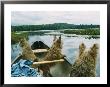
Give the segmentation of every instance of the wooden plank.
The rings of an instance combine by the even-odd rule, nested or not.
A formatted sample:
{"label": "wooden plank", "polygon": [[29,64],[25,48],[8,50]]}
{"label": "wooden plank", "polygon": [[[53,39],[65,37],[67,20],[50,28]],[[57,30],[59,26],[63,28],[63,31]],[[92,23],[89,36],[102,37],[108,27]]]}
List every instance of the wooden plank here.
{"label": "wooden plank", "polygon": [[60,62],[64,62],[64,59],[61,59],[59,60],[47,61],[35,62],[32,64],[37,64],[35,65],[41,64],[54,63]]}
{"label": "wooden plank", "polygon": [[45,52],[49,51],[46,49],[37,49],[35,50],[31,50],[35,53]]}

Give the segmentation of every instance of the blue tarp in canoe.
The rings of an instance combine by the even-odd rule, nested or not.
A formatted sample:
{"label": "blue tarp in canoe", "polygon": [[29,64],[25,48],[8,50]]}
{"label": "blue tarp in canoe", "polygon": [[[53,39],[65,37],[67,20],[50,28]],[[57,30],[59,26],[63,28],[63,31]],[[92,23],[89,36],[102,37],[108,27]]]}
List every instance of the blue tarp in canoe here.
{"label": "blue tarp in canoe", "polygon": [[38,71],[38,70],[30,67],[31,64],[32,66],[33,62],[29,60],[26,60],[20,59],[18,63],[17,61],[17,63],[12,65],[11,68],[11,76],[14,77],[42,77],[42,76]]}

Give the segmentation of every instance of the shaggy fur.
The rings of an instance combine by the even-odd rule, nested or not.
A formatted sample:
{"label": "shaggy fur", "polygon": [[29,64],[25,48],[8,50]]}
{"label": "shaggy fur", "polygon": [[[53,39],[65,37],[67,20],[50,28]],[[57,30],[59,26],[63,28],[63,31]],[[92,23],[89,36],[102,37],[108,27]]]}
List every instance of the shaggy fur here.
{"label": "shaggy fur", "polygon": [[[49,50],[46,56],[45,56],[45,58],[44,57],[42,61],[52,61],[52,60],[57,60],[63,58],[64,56],[61,53],[62,44],[61,44],[61,37],[59,37],[59,39],[56,39],[56,37],[54,38],[52,47]],[[52,76],[50,75],[50,67],[51,67],[55,65],[55,63],[51,63],[51,64],[43,64],[43,65],[40,65],[40,67],[39,67],[43,71],[44,76]],[[56,40],[55,40],[56,39]]]}
{"label": "shaggy fur", "polygon": [[30,46],[26,40],[27,39],[21,39],[20,42],[20,46],[21,46],[23,51],[22,54],[22,58],[28,60],[34,61],[36,58],[36,57],[33,52]]}
{"label": "shaggy fur", "polygon": [[49,61],[57,59],[61,59],[62,56],[61,51],[62,46],[61,43],[61,37],[58,38],[60,39],[56,39],[53,44],[51,48],[49,50],[45,58],[43,59],[46,60],[51,60]]}
{"label": "shaggy fur", "polygon": [[86,46],[85,46],[83,42],[79,47],[79,58],[77,59],[76,60],[72,67],[72,70],[70,74],[71,77],[95,77],[96,65],[96,60],[97,56],[98,46],[99,45],[95,44],[87,51],[85,51]]}

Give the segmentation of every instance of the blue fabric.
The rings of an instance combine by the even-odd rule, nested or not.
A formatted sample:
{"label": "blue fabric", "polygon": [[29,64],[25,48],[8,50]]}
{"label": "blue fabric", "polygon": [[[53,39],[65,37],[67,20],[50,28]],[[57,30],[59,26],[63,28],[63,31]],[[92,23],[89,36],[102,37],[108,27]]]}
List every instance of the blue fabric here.
{"label": "blue fabric", "polygon": [[11,68],[11,76],[14,77],[23,77],[21,76],[28,77],[42,77],[42,76],[37,70],[37,69],[32,68],[29,66],[33,64],[33,62],[32,61],[26,60],[21,59],[18,63],[12,65]]}

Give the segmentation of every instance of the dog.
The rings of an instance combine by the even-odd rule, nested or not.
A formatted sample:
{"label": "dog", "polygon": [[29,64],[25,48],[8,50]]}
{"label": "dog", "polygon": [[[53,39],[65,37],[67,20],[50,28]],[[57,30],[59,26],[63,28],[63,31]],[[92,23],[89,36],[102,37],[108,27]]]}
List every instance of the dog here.
{"label": "dog", "polygon": [[[49,61],[62,59],[66,56],[62,55],[61,51],[62,47],[61,36],[57,39],[55,36],[54,38],[52,47],[50,48],[47,54],[43,59],[43,60],[40,61]],[[46,77],[51,77],[52,75],[50,73],[50,68],[56,64],[57,63],[52,63],[48,64],[43,64],[39,66],[39,70],[40,68],[43,72],[43,75]]]}
{"label": "dog", "polygon": [[72,69],[70,73],[70,77],[95,77],[96,75],[96,62],[99,46],[98,48],[98,44],[93,44],[93,46],[87,51],[86,52],[86,47],[83,42],[79,47],[79,55],[72,67]]}

